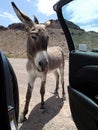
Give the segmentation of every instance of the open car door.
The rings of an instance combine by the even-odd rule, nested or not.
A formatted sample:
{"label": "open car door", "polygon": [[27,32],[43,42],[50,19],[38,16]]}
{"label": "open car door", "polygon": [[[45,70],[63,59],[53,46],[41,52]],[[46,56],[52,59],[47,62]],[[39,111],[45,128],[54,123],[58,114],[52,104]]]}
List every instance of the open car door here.
{"label": "open car door", "polygon": [[0,51],[0,130],[18,130],[18,123],[19,107],[19,96],[17,80],[16,76],[12,67],[9,61],[5,55],[4,55],[2,51]]}
{"label": "open car door", "polygon": [[69,50],[69,84],[68,88],[70,107],[73,119],[76,125],[79,130],[98,130],[98,1],[87,0],[60,0],[59,2],[54,5],[54,9],[56,12],[62,28],[64,32],[67,42]]}

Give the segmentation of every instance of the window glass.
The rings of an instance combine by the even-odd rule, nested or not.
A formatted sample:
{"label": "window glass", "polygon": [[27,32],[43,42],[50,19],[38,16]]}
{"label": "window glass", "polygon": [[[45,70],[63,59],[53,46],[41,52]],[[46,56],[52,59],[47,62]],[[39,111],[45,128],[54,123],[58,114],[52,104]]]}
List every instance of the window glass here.
{"label": "window glass", "polygon": [[98,48],[98,0],[75,0],[71,2],[66,5],[63,6],[62,9],[63,16],[66,21],[68,27],[72,37],[76,49],[82,49],[86,50],[87,49],[88,51],[97,50]]}

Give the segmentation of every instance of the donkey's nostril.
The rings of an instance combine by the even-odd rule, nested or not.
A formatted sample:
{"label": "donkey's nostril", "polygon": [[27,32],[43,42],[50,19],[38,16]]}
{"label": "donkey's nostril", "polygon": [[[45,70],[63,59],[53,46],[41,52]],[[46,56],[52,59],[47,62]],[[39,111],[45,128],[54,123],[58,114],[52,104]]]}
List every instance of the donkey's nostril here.
{"label": "donkey's nostril", "polygon": [[48,65],[48,61],[46,61],[46,65]]}
{"label": "donkey's nostril", "polygon": [[42,62],[40,61],[39,60],[39,65],[42,66]]}
{"label": "donkey's nostril", "polygon": [[48,65],[48,61],[44,60],[45,61],[39,61],[39,64],[42,68],[44,65],[44,67]]}

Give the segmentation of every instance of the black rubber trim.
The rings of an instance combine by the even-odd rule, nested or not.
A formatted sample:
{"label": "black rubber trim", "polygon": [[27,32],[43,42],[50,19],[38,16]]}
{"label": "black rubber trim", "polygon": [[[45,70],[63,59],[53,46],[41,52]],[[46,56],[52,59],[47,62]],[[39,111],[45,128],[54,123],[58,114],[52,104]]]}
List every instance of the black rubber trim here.
{"label": "black rubber trim", "polygon": [[57,14],[58,19],[64,32],[67,42],[69,51],[72,52],[70,51],[75,50],[75,48],[71,35],[66,23],[64,17],[63,19],[62,10],[62,5],[63,7],[66,3],[67,4],[73,0],[60,0],[60,1],[56,3],[53,7]]}

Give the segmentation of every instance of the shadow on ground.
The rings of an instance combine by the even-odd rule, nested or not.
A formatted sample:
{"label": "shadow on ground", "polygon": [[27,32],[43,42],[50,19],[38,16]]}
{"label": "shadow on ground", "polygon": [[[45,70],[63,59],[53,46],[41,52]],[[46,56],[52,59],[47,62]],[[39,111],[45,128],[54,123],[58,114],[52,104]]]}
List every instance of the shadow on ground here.
{"label": "shadow on ground", "polygon": [[[25,121],[22,125],[19,130],[32,130],[30,129],[35,130],[42,130],[46,123],[47,123],[55,117],[60,111],[63,106],[63,102],[61,98],[60,100],[60,98],[55,96],[54,94],[52,97],[45,101],[45,112],[41,112],[40,109],[40,104],[38,104],[34,107],[29,116],[27,121]],[[48,127],[52,127],[51,125]]]}

